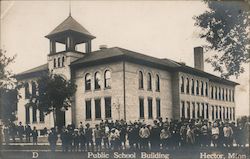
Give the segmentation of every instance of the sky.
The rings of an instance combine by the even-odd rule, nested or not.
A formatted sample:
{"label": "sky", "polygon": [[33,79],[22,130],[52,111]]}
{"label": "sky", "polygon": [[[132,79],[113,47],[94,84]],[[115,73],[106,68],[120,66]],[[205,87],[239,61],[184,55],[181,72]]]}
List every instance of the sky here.
{"label": "sky", "polygon": [[[92,41],[93,50],[97,50],[101,44],[110,47],[120,47],[139,52],[148,55],[160,58],[168,58],[180,62],[184,62],[188,65],[193,67],[193,48],[205,44],[205,41],[201,40],[198,36],[200,29],[194,25],[194,21],[193,17],[202,13],[207,9],[205,4],[200,1],[71,1],[71,10],[73,18],[81,24],[93,35],[98,37]],[[19,73],[26,70],[46,63],[49,50],[49,40],[44,37],[69,16],[69,1],[0,1],[1,5],[1,34],[0,47],[7,51],[8,56],[17,55],[15,63],[11,64],[10,69],[15,73]],[[249,66],[246,64],[246,72],[237,79],[233,78],[229,79],[241,83],[236,89],[236,116],[245,115],[249,115],[249,82]],[[212,69],[210,65],[205,62],[205,71],[217,75]],[[205,58],[209,56],[205,53]]]}

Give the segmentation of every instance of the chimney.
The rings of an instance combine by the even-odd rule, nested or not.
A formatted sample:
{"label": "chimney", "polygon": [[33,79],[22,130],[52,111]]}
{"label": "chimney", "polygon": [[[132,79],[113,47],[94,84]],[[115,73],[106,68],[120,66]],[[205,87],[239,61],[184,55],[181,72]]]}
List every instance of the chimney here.
{"label": "chimney", "polygon": [[107,49],[107,45],[100,45],[99,48],[101,50]]}
{"label": "chimney", "polygon": [[194,68],[198,69],[202,71],[204,71],[204,61],[203,48],[201,47],[195,47],[194,50]]}

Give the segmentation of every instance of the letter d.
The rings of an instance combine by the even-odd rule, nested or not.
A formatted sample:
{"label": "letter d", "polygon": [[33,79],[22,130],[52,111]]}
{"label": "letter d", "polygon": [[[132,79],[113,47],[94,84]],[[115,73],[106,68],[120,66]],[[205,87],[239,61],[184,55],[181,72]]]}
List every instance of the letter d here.
{"label": "letter d", "polygon": [[33,158],[38,158],[39,155],[38,152],[32,152],[32,158],[35,159]]}

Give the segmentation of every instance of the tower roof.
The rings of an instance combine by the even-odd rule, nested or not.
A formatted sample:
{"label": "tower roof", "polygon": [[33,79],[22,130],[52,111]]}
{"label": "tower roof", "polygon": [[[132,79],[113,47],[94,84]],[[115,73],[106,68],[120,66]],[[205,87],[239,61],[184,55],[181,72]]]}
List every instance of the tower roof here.
{"label": "tower roof", "polygon": [[66,19],[60,24],[52,31],[46,36],[45,37],[49,38],[61,33],[65,32],[69,32],[72,31],[78,33],[79,33],[92,39],[95,38],[90,32],[89,32],[79,23],[70,15],[69,15],[67,19]]}

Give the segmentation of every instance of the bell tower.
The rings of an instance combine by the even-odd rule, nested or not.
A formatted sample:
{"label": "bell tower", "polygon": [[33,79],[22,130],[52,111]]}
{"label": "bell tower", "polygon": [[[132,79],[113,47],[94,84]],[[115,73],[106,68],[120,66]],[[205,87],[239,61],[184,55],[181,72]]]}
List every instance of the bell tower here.
{"label": "bell tower", "polygon": [[[69,14],[69,15],[66,19],[47,35],[45,37],[49,39],[50,45],[50,51],[48,55],[48,58],[49,70],[53,72],[53,73],[60,74],[66,77],[66,79],[70,79],[70,70],[69,65],[74,61],[82,57],[86,54],[91,53],[91,42],[95,37],[92,35],[80,24]],[[79,46],[81,47],[79,50]]]}

